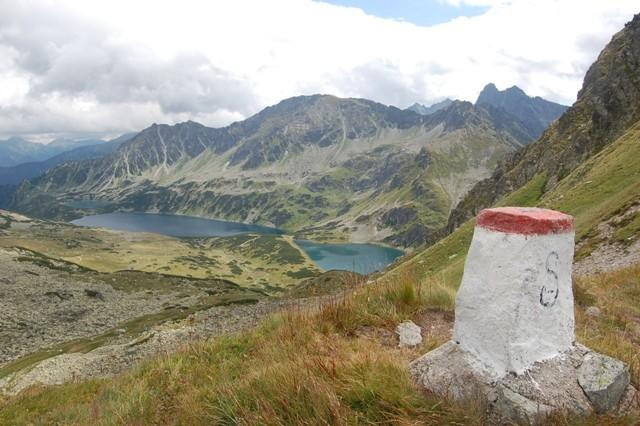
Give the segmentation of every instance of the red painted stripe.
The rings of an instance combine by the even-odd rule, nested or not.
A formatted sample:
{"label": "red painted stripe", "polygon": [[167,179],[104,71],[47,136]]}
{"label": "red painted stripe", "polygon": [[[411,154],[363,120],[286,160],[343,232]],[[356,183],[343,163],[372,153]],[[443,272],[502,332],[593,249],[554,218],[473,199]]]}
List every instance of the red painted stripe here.
{"label": "red painted stripe", "polygon": [[537,208],[515,207],[502,207],[482,210],[477,217],[477,226],[490,230],[507,233],[527,235],[543,235],[569,232],[574,229],[574,219],[572,216],[553,210]]}

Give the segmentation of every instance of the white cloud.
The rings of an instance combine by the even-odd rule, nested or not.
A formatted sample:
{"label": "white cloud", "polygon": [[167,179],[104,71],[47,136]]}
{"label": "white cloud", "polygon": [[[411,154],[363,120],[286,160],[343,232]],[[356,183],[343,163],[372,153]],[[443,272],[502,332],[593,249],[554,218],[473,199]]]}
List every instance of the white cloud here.
{"label": "white cloud", "polygon": [[453,5],[489,5],[487,13],[430,27],[371,16],[358,9],[305,0],[223,0],[213,1],[109,0],[24,0],[0,3],[0,135],[130,131],[146,127],[153,122],[173,122],[191,119],[210,125],[221,125],[247,116],[286,97],[317,92],[367,98],[403,107],[415,101],[428,102],[446,97],[474,100],[479,90],[491,80],[501,88],[516,84],[531,94],[566,103],[573,102],[586,70],[606,43],[638,10],[635,0],[441,0]]}
{"label": "white cloud", "polygon": [[513,0],[439,0],[440,3],[447,4],[453,6],[459,7],[463,5],[474,6],[495,6],[499,5],[510,4]]}

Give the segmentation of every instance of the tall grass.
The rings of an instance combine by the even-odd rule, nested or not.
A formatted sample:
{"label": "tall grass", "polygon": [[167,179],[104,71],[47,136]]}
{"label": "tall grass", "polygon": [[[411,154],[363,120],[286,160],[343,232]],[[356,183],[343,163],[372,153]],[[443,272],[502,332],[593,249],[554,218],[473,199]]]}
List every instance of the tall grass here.
{"label": "tall grass", "polygon": [[[582,343],[591,348],[622,360],[629,365],[633,382],[636,386],[640,385],[640,264],[612,272],[585,277],[578,277],[574,283],[577,307],[576,311],[577,333],[578,340]],[[600,316],[588,316],[585,311],[588,306],[597,306],[601,311]]]}
{"label": "tall grass", "polygon": [[400,322],[409,319],[422,309],[435,309],[450,310],[454,308],[455,292],[444,285],[443,281],[436,277],[430,277],[417,280],[411,275],[404,273],[391,278],[383,279],[375,283],[359,287],[353,292],[340,298],[336,298],[324,304],[320,310],[319,318],[338,331],[350,333],[363,326],[391,327]]}

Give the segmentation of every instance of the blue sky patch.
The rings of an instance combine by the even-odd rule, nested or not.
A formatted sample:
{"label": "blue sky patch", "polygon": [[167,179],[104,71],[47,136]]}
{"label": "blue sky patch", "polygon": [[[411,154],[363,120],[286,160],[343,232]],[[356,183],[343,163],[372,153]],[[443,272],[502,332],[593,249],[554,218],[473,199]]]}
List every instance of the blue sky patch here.
{"label": "blue sky patch", "polygon": [[442,23],[447,22],[457,17],[464,16],[468,17],[480,15],[484,13],[489,9],[488,7],[463,5],[457,6],[453,6],[437,0],[323,0],[324,2],[336,5],[355,7],[362,9],[368,14],[377,16],[383,18],[390,18],[410,22],[422,26],[430,26]]}

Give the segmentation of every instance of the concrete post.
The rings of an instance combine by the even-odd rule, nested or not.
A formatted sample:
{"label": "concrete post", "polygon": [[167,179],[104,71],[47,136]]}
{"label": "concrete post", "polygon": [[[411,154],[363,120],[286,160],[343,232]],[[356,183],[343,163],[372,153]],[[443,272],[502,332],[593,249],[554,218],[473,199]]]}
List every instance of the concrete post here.
{"label": "concrete post", "polygon": [[483,372],[496,380],[509,372],[521,373],[538,361],[549,359],[572,348],[574,343],[574,318],[571,274],[574,248],[574,229],[572,217],[550,209],[504,207],[483,210],[478,216],[473,238],[467,258],[462,281],[456,300],[454,339],[461,349],[471,354]]}

